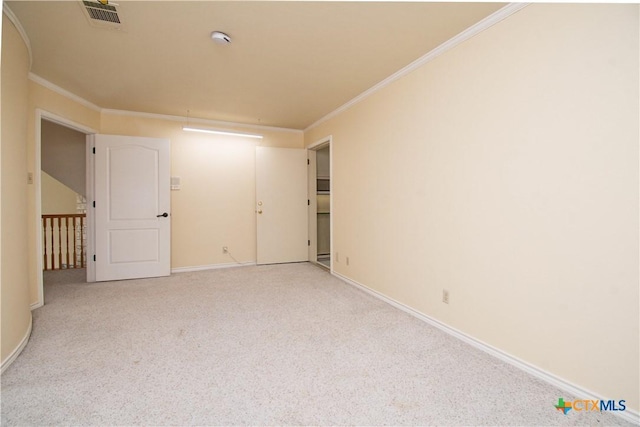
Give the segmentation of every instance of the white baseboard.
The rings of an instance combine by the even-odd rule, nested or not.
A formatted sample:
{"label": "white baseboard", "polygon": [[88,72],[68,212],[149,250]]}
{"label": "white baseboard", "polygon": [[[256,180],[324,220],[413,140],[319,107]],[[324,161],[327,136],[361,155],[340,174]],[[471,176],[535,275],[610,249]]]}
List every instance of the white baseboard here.
{"label": "white baseboard", "polygon": [[31,311],[32,311],[43,306],[44,305],[42,301],[37,301],[39,302],[32,303],[30,306]]}
{"label": "white baseboard", "polygon": [[[583,399],[596,400],[607,400],[609,399],[573,383],[505,352],[441,322],[391,298],[366,286],[361,284],[338,273],[332,271],[332,274],[347,283],[417,318],[469,344],[478,349],[483,351],[544,381],[566,392]],[[611,412],[615,415],[629,422],[636,424],[640,424],[640,413],[629,408],[622,412]]]}
{"label": "white baseboard", "polygon": [[257,262],[244,262],[242,263],[234,263],[216,264],[197,266],[183,267],[179,267],[171,269],[171,273],[191,272],[198,271],[220,269],[236,267],[245,266],[255,266]]}
{"label": "white baseboard", "polygon": [[30,317],[29,324],[28,328],[23,338],[18,346],[14,349],[6,360],[1,363],[0,368],[0,374],[4,372],[15,360],[20,354],[27,344],[29,340],[32,331],[33,319],[30,312]]}

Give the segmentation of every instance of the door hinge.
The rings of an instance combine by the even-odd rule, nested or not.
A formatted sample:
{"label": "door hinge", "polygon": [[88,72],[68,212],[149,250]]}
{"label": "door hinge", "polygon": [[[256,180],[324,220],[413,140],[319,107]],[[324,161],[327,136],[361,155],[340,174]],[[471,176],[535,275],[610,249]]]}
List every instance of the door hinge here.
{"label": "door hinge", "polygon": [[94,146],[92,149],[93,154],[97,153],[96,152],[96,150]]}
{"label": "door hinge", "polygon": [[310,240],[308,240],[308,246],[310,246]]}
{"label": "door hinge", "polygon": [[95,263],[96,259],[96,255],[93,255],[93,260]]}
{"label": "door hinge", "polygon": [[92,206],[93,204],[93,208],[97,207],[96,206],[96,202],[94,200]]}
{"label": "door hinge", "polygon": [[310,199],[308,199],[308,206],[310,206]]}
{"label": "door hinge", "polygon": [[310,159],[307,159],[307,165],[310,165]]}

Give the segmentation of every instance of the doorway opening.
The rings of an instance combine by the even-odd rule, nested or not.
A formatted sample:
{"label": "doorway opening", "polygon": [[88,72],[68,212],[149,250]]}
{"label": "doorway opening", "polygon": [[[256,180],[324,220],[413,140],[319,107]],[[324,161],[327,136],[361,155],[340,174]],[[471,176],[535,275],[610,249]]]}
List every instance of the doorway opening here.
{"label": "doorway opening", "polygon": [[42,118],[41,127],[41,201],[43,249],[43,271],[55,271],[86,268],[86,191],[85,134]]}
{"label": "doorway opening", "polygon": [[317,223],[317,262],[329,268],[331,267],[331,235],[330,231],[331,227],[330,182],[330,146],[328,145],[316,151],[316,193],[317,209],[316,213]]}
{"label": "doorway opening", "polygon": [[325,268],[332,269],[332,262],[331,258],[332,250],[332,196],[331,137],[324,139],[309,147],[309,202],[310,210],[309,215],[310,233],[310,260]]}
{"label": "doorway opening", "polygon": [[92,192],[88,178],[91,166],[87,147],[86,136],[96,131],[45,111],[37,109],[36,126],[34,182],[35,186],[36,252],[36,275],[38,294],[38,300],[31,308],[36,308],[44,305],[44,282],[63,282],[70,279],[86,281],[89,249],[91,242],[91,220],[87,216],[87,201]]}

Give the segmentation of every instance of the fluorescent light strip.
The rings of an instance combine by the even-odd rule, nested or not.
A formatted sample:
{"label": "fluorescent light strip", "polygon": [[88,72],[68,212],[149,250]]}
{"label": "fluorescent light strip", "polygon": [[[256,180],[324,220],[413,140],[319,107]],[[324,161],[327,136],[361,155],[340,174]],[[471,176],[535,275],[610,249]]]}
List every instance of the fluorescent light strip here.
{"label": "fluorescent light strip", "polygon": [[244,137],[261,139],[264,137],[261,135],[245,133],[240,133],[223,131],[208,129],[183,126],[183,131],[188,131],[206,133],[223,135],[232,136]]}

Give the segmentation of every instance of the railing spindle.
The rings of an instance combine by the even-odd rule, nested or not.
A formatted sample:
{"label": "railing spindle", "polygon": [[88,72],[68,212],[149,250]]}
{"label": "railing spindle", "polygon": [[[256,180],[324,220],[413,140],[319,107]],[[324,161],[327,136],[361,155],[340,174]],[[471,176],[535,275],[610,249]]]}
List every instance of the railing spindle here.
{"label": "railing spindle", "polygon": [[67,216],[65,219],[64,217],[65,223],[65,228],[66,248],[66,269],[70,268],[69,247],[69,219]]}
{"label": "railing spindle", "polygon": [[46,224],[47,220],[44,216],[42,219],[43,227],[43,249],[44,265],[44,269],[48,271],[47,248],[46,228]]}
{"label": "railing spindle", "polygon": [[61,218],[58,218],[58,269],[61,269],[63,257],[62,259],[62,235]]}
{"label": "railing spindle", "polygon": [[[87,214],[57,214],[55,215],[42,215],[43,233],[43,250],[44,270],[55,270],[63,268],[63,261],[66,259],[66,265],[64,268],[86,268],[86,260],[84,242],[83,238],[84,234],[84,220]],[[56,220],[57,222],[57,240],[55,235],[56,231]],[[63,252],[63,243],[66,243],[66,247]],[[65,237],[61,236],[64,228]],[[49,237],[47,227],[50,226]],[[69,248],[72,243],[73,248]]]}
{"label": "railing spindle", "polygon": [[84,226],[84,222],[85,216],[81,216],[80,219],[80,237],[79,237],[81,249],[80,255],[81,257],[81,267],[84,268],[85,266],[85,261],[84,256],[85,252],[84,245],[84,232],[85,234]]}
{"label": "railing spindle", "polygon": [[77,240],[76,233],[76,218],[71,218],[72,222],[72,226],[73,238],[74,242],[72,254],[73,260],[73,269],[78,268],[77,261],[77,252],[76,238]]}
{"label": "railing spindle", "polygon": [[55,250],[54,229],[54,219],[52,216],[50,219],[50,224],[51,234],[50,232],[51,240],[51,264],[50,269],[53,270],[55,269]]}

